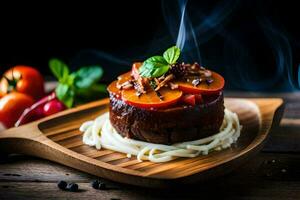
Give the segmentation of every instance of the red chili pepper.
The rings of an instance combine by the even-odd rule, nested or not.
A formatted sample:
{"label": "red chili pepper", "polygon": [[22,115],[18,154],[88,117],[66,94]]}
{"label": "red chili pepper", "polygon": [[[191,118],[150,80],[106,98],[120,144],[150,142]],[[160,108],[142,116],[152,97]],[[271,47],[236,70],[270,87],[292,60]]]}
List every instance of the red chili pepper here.
{"label": "red chili pepper", "polygon": [[43,107],[43,113],[45,116],[49,116],[51,115],[59,112],[66,109],[66,106],[60,101],[56,98],[46,103]]}
{"label": "red chili pepper", "polygon": [[30,122],[35,120],[43,118],[45,116],[44,111],[44,105],[49,102],[57,98],[54,92],[49,95],[41,99],[30,107],[24,110],[24,111],[18,120],[15,124],[16,127]]}

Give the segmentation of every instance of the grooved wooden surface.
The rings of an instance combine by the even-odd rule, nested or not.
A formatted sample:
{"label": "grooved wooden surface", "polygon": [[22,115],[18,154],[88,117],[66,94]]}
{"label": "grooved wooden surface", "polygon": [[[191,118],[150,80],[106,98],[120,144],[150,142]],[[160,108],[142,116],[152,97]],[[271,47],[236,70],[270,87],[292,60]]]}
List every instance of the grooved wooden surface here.
{"label": "grooved wooden surface", "polygon": [[[264,95],[267,96],[273,96],[284,97],[286,102],[286,108],[283,119],[280,126],[271,133],[271,135],[262,152],[230,174],[207,182],[186,187],[182,186],[177,189],[168,189],[158,190],[148,189],[125,185],[106,181],[112,189],[105,191],[98,191],[93,189],[89,186],[89,182],[95,177],[52,162],[25,156],[15,156],[10,158],[0,165],[0,199],[6,198],[11,199],[12,197],[16,199],[33,198],[76,198],[80,199],[85,198],[110,199],[110,198],[133,199],[154,199],[158,198],[162,199],[169,198],[175,199],[219,197],[223,199],[297,199],[300,195],[300,188],[299,151],[300,145],[299,126],[300,111],[296,109],[300,107],[300,94],[286,94]],[[124,158],[117,153],[113,153],[108,150],[101,152],[89,150],[79,142],[74,146],[68,146],[73,151],[82,152],[86,152],[86,155],[98,159],[102,159],[111,164],[135,170],[139,170],[146,171],[153,168],[152,164],[137,163],[136,160]],[[56,182],[61,179],[77,182],[83,190],[79,193],[71,193],[60,191],[56,188]],[[57,141],[69,145],[68,140],[77,137],[75,129],[66,129],[65,138],[52,133],[48,136]],[[244,93],[232,93],[231,96],[237,96],[250,97]],[[261,97],[262,94],[251,94],[251,96]],[[190,170],[194,170],[191,166]]]}

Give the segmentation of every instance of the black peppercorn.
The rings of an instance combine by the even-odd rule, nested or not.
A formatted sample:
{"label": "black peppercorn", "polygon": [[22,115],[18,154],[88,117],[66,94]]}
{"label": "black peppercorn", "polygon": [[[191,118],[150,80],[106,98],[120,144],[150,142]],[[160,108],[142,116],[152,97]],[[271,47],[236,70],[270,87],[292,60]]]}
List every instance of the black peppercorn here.
{"label": "black peppercorn", "polygon": [[69,183],[66,188],[68,190],[72,192],[74,192],[78,191],[78,185],[75,183]]}
{"label": "black peppercorn", "polygon": [[100,191],[101,190],[105,190],[106,188],[106,184],[101,182],[100,182],[98,187]]}
{"label": "black peppercorn", "polygon": [[61,190],[65,190],[67,186],[67,182],[63,181],[59,181],[57,185],[59,189],[60,188]]}
{"label": "black peppercorn", "polygon": [[99,189],[99,182],[101,181],[97,180],[93,180],[91,184],[91,186],[95,189]]}

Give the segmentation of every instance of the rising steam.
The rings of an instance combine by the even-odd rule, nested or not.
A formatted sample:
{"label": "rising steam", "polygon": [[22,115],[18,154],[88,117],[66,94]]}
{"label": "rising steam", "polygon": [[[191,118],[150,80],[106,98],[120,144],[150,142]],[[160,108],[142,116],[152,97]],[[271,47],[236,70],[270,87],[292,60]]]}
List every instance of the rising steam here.
{"label": "rising steam", "polygon": [[181,1],[180,0],[181,7],[180,5],[181,9],[181,17],[180,22],[179,29],[176,42],[176,46],[180,48],[180,49],[184,49],[184,47],[186,39],[186,33],[185,18],[186,14],[185,13],[187,1],[183,1],[185,0]]}
{"label": "rising steam", "polygon": [[[233,89],[263,91],[276,90],[295,90],[299,88],[300,84],[300,64],[296,73],[293,68],[292,51],[289,39],[286,33],[269,19],[261,13],[255,13],[251,22],[254,24],[254,29],[251,25],[241,23],[233,27],[227,26],[234,19],[239,18],[236,12],[243,9],[241,3],[235,0],[225,0],[218,3],[212,8],[208,9],[202,9],[203,2],[182,0],[174,1],[168,1],[162,0],[162,11],[165,23],[167,29],[163,36],[155,38],[146,43],[139,49],[129,47],[118,56],[114,56],[107,53],[94,50],[86,50],[78,54],[73,61],[73,65],[78,66],[85,64],[101,64],[105,69],[105,77],[108,77],[107,82],[113,79],[120,73],[129,70],[131,63],[135,61],[141,61],[150,56],[160,53],[165,49],[175,44],[182,50],[182,61],[189,62],[199,62],[200,64],[218,72],[225,76],[227,88]],[[123,52],[131,52],[128,55]],[[262,51],[265,55],[259,55]],[[263,8],[260,4],[258,7]]]}

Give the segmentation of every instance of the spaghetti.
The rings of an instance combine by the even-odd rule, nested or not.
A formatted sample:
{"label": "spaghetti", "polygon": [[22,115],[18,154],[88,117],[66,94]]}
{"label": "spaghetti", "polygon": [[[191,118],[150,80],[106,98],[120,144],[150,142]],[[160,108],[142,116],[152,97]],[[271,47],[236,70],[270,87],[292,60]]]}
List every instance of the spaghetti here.
{"label": "spaghetti", "polygon": [[83,143],[84,143],[90,146],[94,146],[98,149],[104,148],[127,154],[128,157],[135,155],[139,161],[148,160],[152,162],[166,162],[181,157],[187,157],[191,158],[200,155],[206,155],[211,151],[215,150],[218,151],[230,147],[232,143],[236,142],[240,134],[242,128],[239,122],[238,116],[234,113],[227,109],[225,109],[224,119],[219,132],[211,136],[197,140],[179,143],[171,145],[155,144],[122,137],[112,126],[109,119],[109,114],[108,112],[100,116],[93,121],[87,121],[81,125],[80,130],[83,134]]}

